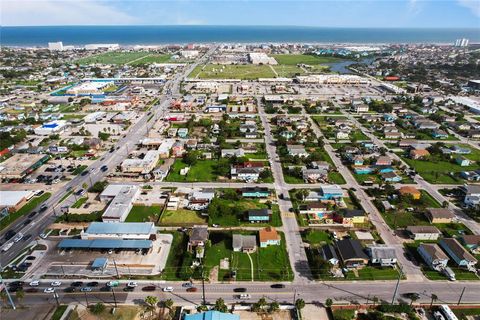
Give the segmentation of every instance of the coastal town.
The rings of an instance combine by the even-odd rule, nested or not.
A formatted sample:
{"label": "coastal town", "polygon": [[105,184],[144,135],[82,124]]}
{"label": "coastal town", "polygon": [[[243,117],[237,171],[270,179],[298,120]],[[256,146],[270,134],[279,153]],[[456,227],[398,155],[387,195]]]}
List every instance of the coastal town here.
{"label": "coastal town", "polygon": [[1,47],[0,56],[0,227],[2,311],[6,319],[15,319],[23,311],[26,319],[383,319],[473,319],[480,314],[480,45],[469,44],[468,39],[452,39],[452,44],[315,45],[298,43],[256,44],[225,43],[145,46],[123,46],[113,43],[76,46],[54,41],[42,48]]}

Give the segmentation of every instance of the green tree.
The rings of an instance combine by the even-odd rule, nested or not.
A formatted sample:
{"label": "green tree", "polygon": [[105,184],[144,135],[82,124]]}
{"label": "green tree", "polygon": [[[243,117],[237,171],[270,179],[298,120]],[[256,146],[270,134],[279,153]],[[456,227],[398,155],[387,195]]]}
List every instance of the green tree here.
{"label": "green tree", "polygon": [[199,305],[197,308],[198,313],[199,312],[203,312],[208,311],[208,307],[206,305],[202,304],[203,305]]}
{"label": "green tree", "polygon": [[280,308],[280,306],[278,302],[274,301],[269,304],[269,312],[272,313],[277,312]]}
{"label": "green tree", "polygon": [[171,309],[173,307],[174,303],[172,299],[168,299],[162,302],[163,306],[169,309]]}
{"label": "green tree", "polygon": [[94,314],[97,315],[102,313],[106,308],[104,304],[100,302],[99,302],[94,305],[90,307],[90,311]]}
{"label": "green tree", "polygon": [[223,298],[218,298],[215,303],[214,310],[221,312],[226,313],[228,309]]}
{"label": "green tree", "polygon": [[328,309],[329,308],[333,305],[333,300],[331,298],[328,298],[327,300],[326,298],[325,305]]}
{"label": "green tree", "polygon": [[305,302],[304,300],[300,298],[301,299],[297,299],[295,302],[295,307],[299,310],[303,309],[305,306]]}

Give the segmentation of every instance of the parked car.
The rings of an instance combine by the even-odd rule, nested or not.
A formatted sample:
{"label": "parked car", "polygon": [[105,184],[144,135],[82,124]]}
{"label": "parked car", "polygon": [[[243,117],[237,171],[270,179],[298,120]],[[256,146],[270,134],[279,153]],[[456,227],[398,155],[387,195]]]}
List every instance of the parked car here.
{"label": "parked car", "polygon": [[142,290],[143,291],[149,292],[157,290],[156,289],[156,287],[154,286],[145,286],[147,287],[143,287]]}
{"label": "parked car", "polygon": [[162,289],[164,293],[165,292],[173,292],[174,288],[173,290],[173,287],[172,287],[168,286],[170,287],[165,287]]}
{"label": "parked car", "polygon": [[93,282],[91,282],[87,283],[87,286],[90,287],[97,287],[99,283],[95,281]]}
{"label": "parked car", "polygon": [[236,288],[232,290],[235,292],[245,292],[248,290],[245,288]]}
{"label": "parked car", "polygon": [[39,286],[40,284],[41,283],[37,280],[33,280],[35,281],[32,281],[28,284],[32,287]]}
{"label": "parked car", "polygon": [[79,291],[84,292],[91,292],[92,290],[92,288],[90,287],[84,287]]}
{"label": "parked car", "polygon": [[138,286],[137,282],[129,282],[127,285],[127,287],[137,287]]}
{"label": "parked car", "polygon": [[199,290],[195,287],[190,287],[185,291],[190,292],[196,292]]}
{"label": "parked car", "polygon": [[58,281],[54,281],[49,284],[53,287],[57,287],[61,286],[62,282]]}
{"label": "parked car", "polygon": [[50,288],[45,288],[44,291],[44,293],[54,293],[55,291],[56,290],[52,287],[48,287]]}
{"label": "parked car", "polygon": [[276,289],[285,288],[285,285],[283,284],[272,284],[271,287],[272,288]]}
{"label": "parked car", "polygon": [[75,281],[77,282],[73,282],[71,285],[74,287],[80,287],[84,284],[83,283],[82,281]]}

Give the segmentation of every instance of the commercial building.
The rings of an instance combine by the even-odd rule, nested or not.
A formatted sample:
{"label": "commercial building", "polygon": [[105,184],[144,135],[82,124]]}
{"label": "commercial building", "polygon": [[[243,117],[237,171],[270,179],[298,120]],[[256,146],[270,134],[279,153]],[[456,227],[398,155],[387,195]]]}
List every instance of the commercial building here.
{"label": "commercial building", "polygon": [[47,155],[39,154],[23,154],[17,153],[0,164],[0,178],[6,180],[21,179],[35,170],[43,164],[47,162],[51,158]]}
{"label": "commercial building", "polygon": [[35,134],[44,136],[49,135],[62,133],[66,128],[68,126],[68,122],[64,120],[56,120],[49,122],[45,123],[39,127],[35,128],[34,130]]}
{"label": "commercial building", "polygon": [[258,65],[262,64],[263,65],[276,65],[279,63],[273,57],[269,57],[266,53],[259,53],[253,52],[255,53],[249,53],[248,56],[250,63]]}
{"label": "commercial building", "polygon": [[117,223],[92,222],[87,229],[81,232],[80,235],[81,239],[85,240],[106,239],[140,240],[154,240],[156,237],[156,229],[154,223],[150,222],[141,223],[139,222],[133,222],[125,223],[121,222]]}
{"label": "commercial building", "polygon": [[101,217],[103,222],[124,222],[133,206],[133,203],[140,193],[139,187],[134,185],[127,186],[123,186],[119,191]]}
{"label": "commercial building", "polygon": [[151,172],[157,164],[159,159],[159,155],[158,151],[154,150],[150,150],[146,152],[146,153],[143,159],[125,159],[121,164],[121,168],[122,172],[127,173],[147,174]]}
{"label": "commercial building", "polygon": [[71,87],[71,88],[67,89],[65,93],[68,95],[83,96],[94,95],[98,95],[103,94],[105,89],[109,87],[114,86],[114,82],[112,81],[94,81],[90,82],[83,82]]}
{"label": "commercial building", "polygon": [[91,114],[86,115],[83,119],[85,123],[95,123],[103,118],[106,114],[106,112],[98,111],[100,112],[89,113]]}
{"label": "commercial building", "polygon": [[97,50],[102,49],[113,50],[118,49],[120,48],[119,44],[105,44],[101,43],[99,44],[86,44],[85,47],[86,50]]}
{"label": "commercial building", "polygon": [[10,212],[15,212],[28,202],[33,196],[35,192],[33,191],[0,191],[0,208],[6,208]]}
{"label": "commercial building", "polygon": [[307,76],[298,76],[294,79],[299,83],[304,84],[350,84],[352,85],[365,84],[369,83],[369,79],[355,75],[309,75]]}

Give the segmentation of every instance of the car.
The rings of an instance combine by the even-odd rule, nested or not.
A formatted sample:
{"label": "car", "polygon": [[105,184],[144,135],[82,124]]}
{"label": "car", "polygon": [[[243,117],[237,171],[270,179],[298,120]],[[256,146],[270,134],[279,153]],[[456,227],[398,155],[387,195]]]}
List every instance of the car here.
{"label": "car", "polygon": [[49,207],[45,204],[44,204],[39,208],[39,212],[43,212],[47,210],[48,208]]}
{"label": "car", "polygon": [[114,287],[104,286],[100,288],[100,291],[105,292],[105,291],[109,291],[113,290],[112,288]]}
{"label": "car", "polygon": [[236,288],[232,290],[235,292],[245,292],[248,290],[245,288]]}
{"label": "car", "polygon": [[10,286],[8,290],[11,292],[13,292],[22,291],[23,289],[22,287],[12,286],[11,288]]}
{"label": "car", "polygon": [[49,284],[53,287],[57,287],[61,286],[62,282],[58,281],[54,281]]}
{"label": "car", "polygon": [[28,219],[24,221],[23,226],[26,226],[32,222],[32,219]]}
{"label": "car", "polygon": [[7,251],[12,247],[14,243],[12,242],[7,243],[2,249],[2,252],[6,252]]}
{"label": "car", "polygon": [[187,283],[183,283],[182,286],[183,287],[184,287],[188,288],[193,286],[191,282],[185,282]]}
{"label": "car", "polygon": [[90,287],[84,287],[79,291],[84,292],[91,292],[92,290],[92,288]]}
{"label": "car", "polygon": [[18,233],[13,239],[13,242],[16,243],[20,241],[23,237],[23,234],[22,233]]}
{"label": "car", "polygon": [[35,281],[31,281],[29,284],[29,286],[33,287],[41,285],[39,284],[41,283],[37,280],[33,280]]}
{"label": "car", "polygon": [[212,224],[212,227],[218,228],[219,226],[219,224]]}
{"label": "car", "polygon": [[241,294],[236,297],[239,299],[244,299],[244,300],[252,298],[251,297],[251,295],[249,294]]}
{"label": "car", "polygon": [[31,218],[35,216],[38,212],[36,211],[31,212],[28,216],[28,218]]}
{"label": "car", "polygon": [[5,234],[4,239],[6,240],[10,240],[12,238],[16,235],[16,231],[12,230],[8,230]]}
{"label": "car", "polygon": [[119,282],[117,281],[110,281],[105,285],[108,287],[115,287],[119,286]]}
{"label": "car", "polygon": [[42,239],[45,239],[49,236],[45,233],[42,233],[38,236]]}
{"label": "car", "polygon": [[87,283],[87,286],[90,287],[97,287],[99,283],[95,281]]}
{"label": "car", "polygon": [[77,282],[73,282],[71,285],[74,287],[80,287],[84,284],[83,283],[82,281],[75,281]]}
{"label": "car", "polygon": [[131,292],[135,290],[135,287],[130,287],[126,286],[128,287],[123,288],[123,291],[127,292]]}
{"label": "car", "polygon": [[85,176],[90,173],[89,172],[88,170],[84,170],[83,172],[82,170],[81,176]]}
{"label": "car", "polygon": [[103,172],[104,172],[108,171],[108,167],[105,165],[104,165],[99,169]]}
{"label": "car", "polygon": [[190,287],[185,290],[188,292],[196,292],[199,290],[195,287]]}
{"label": "car", "polygon": [[26,293],[36,293],[40,290],[37,288],[28,288],[24,290]]}
{"label": "car", "polygon": [[168,286],[170,287],[165,287],[161,290],[164,292],[173,292],[174,288],[173,290],[173,287]]}
{"label": "car", "polygon": [[64,293],[65,292],[69,293],[76,292],[77,289],[74,287],[68,287],[64,289]]}
{"label": "car", "polygon": [[156,287],[154,286],[146,286],[144,287],[140,290],[148,292],[155,291],[156,289]]}
{"label": "car", "polygon": [[23,287],[25,284],[25,282],[21,281],[14,281],[10,283],[10,286],[15,287]]}
{"label": "car", "polygon": [[30,234],[26,235],[23,239],[23,241],[27,241],[33,237],[31,236],[33,235]]}
{"label": "car", "polygon": [[38,196],[37,197],[42,195],[44,192],[44,190],[39,190],[35,192],[34,195],[34,196]]}
{"label": "car", "polygon": [[27,260],[34,260],[37,258],[34,256],[28,256],[24,259]]}
{"label": "car", "polygon": [[285,285],[283,284],[272,284],[271,287],[272,288],[276,289],[285,288]]}
{"label": "car", "polygon": [[137,287],[138,286],[137,282],[129,282],[127,285],[127,287]]}
{"label": "car", "polygon": [[54,293],[55,291],[56,290],[52,287],[49,287],[44,289],[44,293]]}

